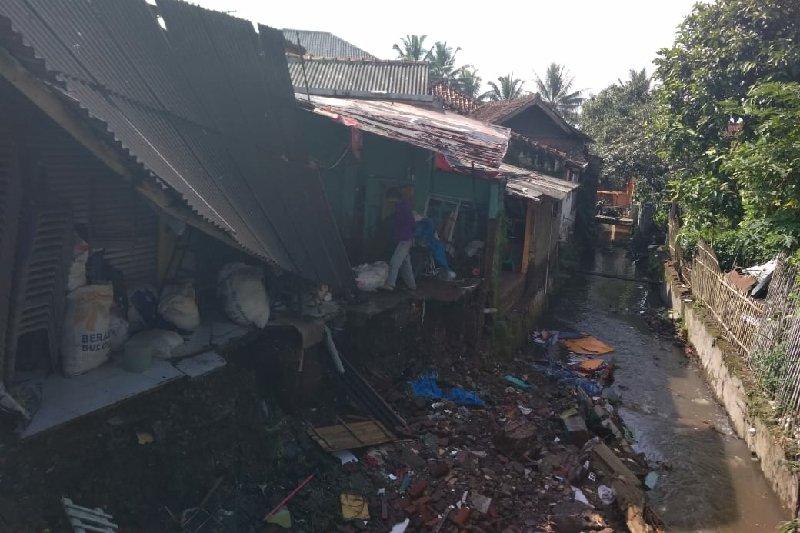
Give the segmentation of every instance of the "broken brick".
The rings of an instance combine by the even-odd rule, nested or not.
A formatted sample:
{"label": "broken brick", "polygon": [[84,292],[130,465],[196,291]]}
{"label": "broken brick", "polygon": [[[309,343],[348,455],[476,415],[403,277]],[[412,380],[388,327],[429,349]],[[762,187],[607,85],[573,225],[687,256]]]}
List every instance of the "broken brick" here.
{"label": "broken brick", "polygon": [[471,509],[467,507],[462,507],[454,514],[452,514],[450,518],[452,522],[459,526],[463,526],[467,521],[471,513]]}
{"label": "broken brick", "polygon": [[408,494],[413,498],[417,498],[424,493],[427,488],[428,484],[426,480],[422,479],[418,479],[410,486],[408,490]]}
{"label": "broken brick", "polygon": [[449,465],[444,462],[438,461],[430,464],[429,469],[430,474],[435,478],[440,478],[444,476],[449,473],[450,469]]}

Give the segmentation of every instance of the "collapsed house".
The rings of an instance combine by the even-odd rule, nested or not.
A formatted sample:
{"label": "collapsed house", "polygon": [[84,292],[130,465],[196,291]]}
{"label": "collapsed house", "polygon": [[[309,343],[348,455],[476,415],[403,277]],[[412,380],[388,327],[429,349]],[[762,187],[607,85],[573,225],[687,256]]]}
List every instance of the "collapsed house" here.
{"label": "collapsed house", "polygon": [[[245,331],[221,313],[214,313],[218,276],[227,263],[266,266],[273,296],[295,279],[345,290],[353,287],[352,272],[315,170],[310,168],[284,54],[283,33],[260,25],[256,33],[251,23],[173,0],[160,1],[156,10],[143,0],[108,3],[17,0],[0,5],[0,213],[0,247],[3,255],[0,296],[0,347],[4,383],[19,399],[32,389],[43,405],[26,431],[30,434],[195,371],[197,366],[219,362],[206,351]],[[111,299],[129,316],[132,287],[153,287],[156,300],[178,283],[182,313],[195,314],[175,349],[181,355],[207,355],[184,368],[159,359],[138,373],[126,373],[115,364],[106,363],[111,334],[108,327]],[[87,287],[103,287],[85,305],[76,308],[73,299]],[[88,320],[92,323],[83,339],[69,328],[68,319]],[[64,344],[77,342],[78,362],[65,356]],[[61,373],[81,375],[65,379]]]}
{"label": "collapsed house", "polygon": [[[0,242],[4,258],[0,289],[0,351],[5,385],[15,398],[34,398],[21,408],[38,412],[25,431],[28,436],[175,379],[198,374],[226,362],[217,352],[234,340],[264,328],[295,328],[300,334],[300,370],[305,348],[326,338],[326,321],[344,318],[343,332],[359,327],[370,317],[403,304],[417,305],[428,300],[460,305],[470,317],[462,326],[477,346],[484,318],[495,306],[505,312],[528,295],[540,309],[553,282],[560,238],[568,234],[575,207],[572,200],[586,166],[559,150],[520,136],[504,125],[463,115],[475,105],[463,103],[460,112],[444,109],[445,94],[429,88],[427,64],[380,60],[327,32],[279,31],[173,0],[104,3],[15,0],[0,7]],[[424,222],[411,258],[421,283],[416,294],[377,294],[355,277],[390,256],[391,195],[412,186],[414,208]],[[261,295],[259,319],[242,318],[242,306],[227,301],[232,271],[247,273],[248,294]],[[134,317],[144,333],[173,332],[163,358],[144,361],[133,348]],[[74,337],[67,324],[97,314],[106,322],[78,341],[81,365],[65,356],[64,339]],[[88,288],[103,295],[103,305],[86,304],[91,313],[75,313],[74,297]],[[165,322],[169,310],[177,310],[179,317]],[[119,336],[112,324],[124,324],[125,333]]]}

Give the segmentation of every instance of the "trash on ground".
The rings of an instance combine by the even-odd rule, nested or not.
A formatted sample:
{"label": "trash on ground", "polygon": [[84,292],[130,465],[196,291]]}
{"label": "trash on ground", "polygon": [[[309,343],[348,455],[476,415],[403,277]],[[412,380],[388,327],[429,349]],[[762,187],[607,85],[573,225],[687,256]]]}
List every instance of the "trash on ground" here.
{"label": "trash on ground", "polygon": [[394,525],[391,530],[390,533],[405,533],[410,523],[410,521],[407,517],[405,520],[401,522]]}
{"label": "trash on ground", "polygon": [[101,533],[116,533],[118,529],[117,525],[110,520],[114,517],[99,508],[92,509],[74,504],[70,498],[62,498],[62,505],[67,516],[69,522],[75,532],[91,531]]}
{"label": "trash on ground", "polygon": [[575,502],[576,501],[587,505],[591,505],[590,504],[588,499],[581,489],[578,488],[573,486],[572,488],[574,495]]}
{"label": "trash on ground", "polygon": [[659,478],[659,474],[654,471],[650,471],[646,476],[644,482],[645,485],[648,489],[653,490],[657,484]]}
{"label": "trash on ground", "polygon": [[473,493],[470,497],[471,502],[478,512],[482,514],[486,514],[489,512],[489,508],[492,502],[492,498],[477,493]]}
{"label": "trash on ground", "polygon": [[292,518],[290,512],[286,506],[282,507],[269,518],[266,521],[267,523],[279,526],[285,529],[292,529]]}
{"label": "trash on ground", "polygon": [[314,441],[327,451],[334,452],[355,449],[387,443],[395,440],[394,436],[380,423],[374,420],[346,423],[330,426],[315,428],[309,428],[308,433]]}
{"label": "trash on ground", "polygon": [[615,494],[614,489],[605,485],[599,485],[598,488],[598,495],[601,501],[604,505],[608,505],[612,504],[615,498]]}
{"label": "trash on ground", "polygon": [[155,439],[152,433],[146,432],[137,432],[136,433],[138,444],[143,445],[147,445],[153,443]]}
{"label": "trash on ground", "polygon": [[595,337],[589,336],[585,336],[583,337],[560,340],[566,348],[572,352],[587,355],[599,355],[609,353],[615,351],[612,347],[604,343]]}
{"label": "trash on ground", "polygon": [[446,391],[440,388],[436,381],[438,377],[436,372],[427,373],[422,375],[414,381],[410,382],[413,391],[416,396],[421,397],[443,399],[449,400],[459,405],[484,407],[486,405],[475,392],[471,392],[460,388],[452,388]]}
{"label": "trash on ground", "polygon": [[370,519],[368,502],[363,496],[351,494],[343,493],[340,496],[340,500],[343,518],[346,520],[368,520]]}
{"label": "trash on ground", "polygon": [[342,465],[348,464],[349,463],[358,462],[358,458],[349,450],[340,450],[342,451],[333,452],[333,454],[336,458],[340,460]]}
{"label": "trash on ground", "polygon": [[588,373],[592,373],[596,372],[602,368],[606,365],[606,361],[603,359],[593,358],[582,360],[577,366],[577,369],[583,372]]}
{"label": "trash on ground", "polygon": [[514,376],[510,375],[506,375],[505,380],[509,382],[523,390],[529,389],[531,385],[522,380]]}

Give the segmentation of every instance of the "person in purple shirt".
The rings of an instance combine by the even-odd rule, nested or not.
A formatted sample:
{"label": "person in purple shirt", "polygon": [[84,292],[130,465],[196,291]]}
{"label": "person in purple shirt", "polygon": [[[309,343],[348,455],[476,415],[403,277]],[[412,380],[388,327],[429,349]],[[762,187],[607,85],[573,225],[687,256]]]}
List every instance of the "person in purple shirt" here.
{"label": "person in purple shirt", "polygon": [[392,228],[392,237],[395,248],[389,264],[389,274],[383,289],[390,291],[394,289],[399,274],[408,288],[412,290],[416,290],[416,284],[410,257],[410,253],[414,239],[416,227],[416,219],[411,201],[414,191],[413,187],[408,187],[401,190],[400,196],[395,208],[395,213]]}

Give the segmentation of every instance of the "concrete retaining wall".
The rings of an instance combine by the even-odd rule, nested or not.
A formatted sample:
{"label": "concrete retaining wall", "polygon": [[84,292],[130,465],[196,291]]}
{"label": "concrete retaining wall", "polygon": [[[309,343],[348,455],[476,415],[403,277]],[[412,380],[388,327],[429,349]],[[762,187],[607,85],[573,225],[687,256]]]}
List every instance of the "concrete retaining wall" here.
{"label": "concrete retaining wall", "polygon": [[671,266],[665,266],[664,298],[682,318],[688,335],[689,342],[694,346],[708,382],[717,398],[727,411],[737,434],[744,439],[750,450],[758,456],[763,473],[770,483],[784,506],[794,514],[798,507],[798,484],[800,480],[797,473],[793,472],[785,458],[785,451],[769,426],[749,412],[746,389],[741,379],[728,368],[718,337],[691,301],[685,301],[681,294],[680,283]]}

